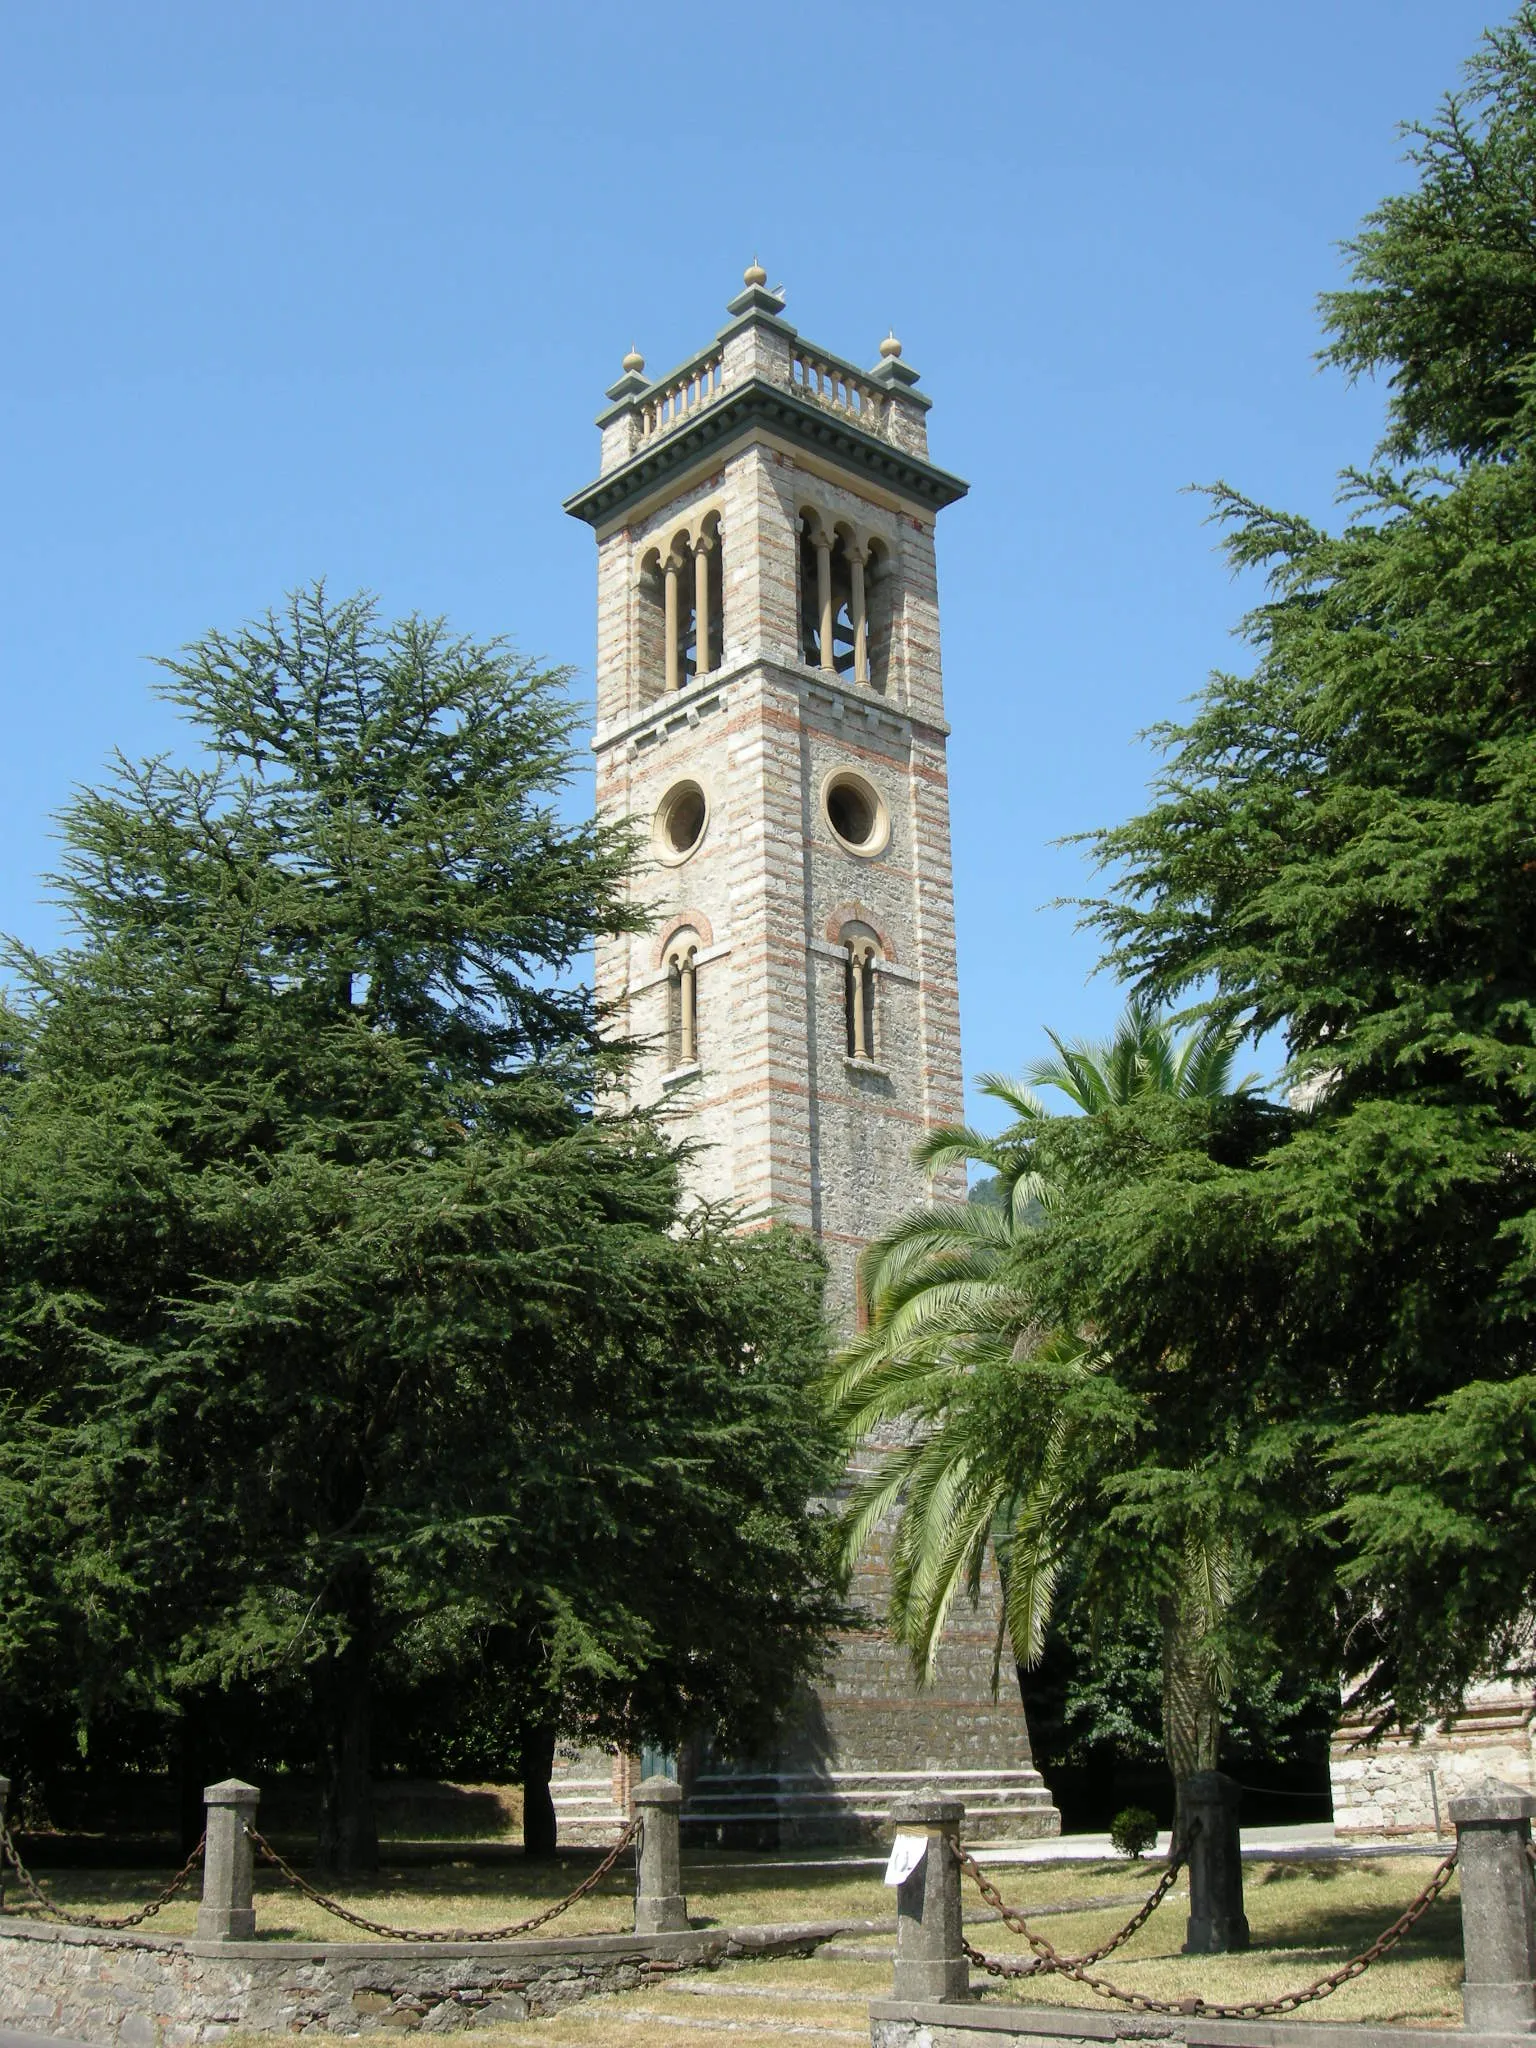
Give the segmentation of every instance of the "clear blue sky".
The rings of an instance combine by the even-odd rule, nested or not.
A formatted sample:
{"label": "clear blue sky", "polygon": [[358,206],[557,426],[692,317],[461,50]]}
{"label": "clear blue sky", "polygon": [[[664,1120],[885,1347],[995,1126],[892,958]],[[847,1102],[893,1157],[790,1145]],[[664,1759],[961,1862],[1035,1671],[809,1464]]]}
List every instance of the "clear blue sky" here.
{"label": "clear blue sky", "polygon": [[1403,173],[1396,122],[1430,113],[1489,19],[1488,0],[1013,1],[1009,4],[636,8],[378,0],[0,2],[0,182],[7,309],[0,325],[0,929],[47,944],[59,930],[38,879],[53,857],[49,818],[116,746],[137,755],[174,739],[145,657],[244,618],[316,574],[576,667],[585,692],[593,647],[593,540],[559,505],[596,468],[594,413],[632,340],[657,372],[710,338],[755,251],[807,337],[862,361],[893,326],[933,399],[933,455],[973,486],[940,526],[966,1069],[1015,1068],[1042,1050],[1041,1030],[1103,1031],[1121,1000],[1068,912],[1041,907],[1082,883],[1080,856],[1051,842],[1137,808],[1151,761],[1134,737],[1242,651],[1226,638],[1242,607],[1186,483],[1223,477],[1268,500],[1326,516],[1337,470],[1374,444],[1380,396],[1315,370],[1315,294],[1340,278],[1337,243]]}

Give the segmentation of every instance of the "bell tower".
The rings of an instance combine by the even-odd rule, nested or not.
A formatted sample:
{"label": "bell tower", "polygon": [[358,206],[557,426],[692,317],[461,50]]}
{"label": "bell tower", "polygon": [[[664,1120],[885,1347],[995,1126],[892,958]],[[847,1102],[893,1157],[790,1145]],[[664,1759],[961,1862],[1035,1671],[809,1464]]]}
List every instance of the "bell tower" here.
{"label": "bell tower", "polygon": [[[912,1146],[933,1125],[960,1120],[963,1105],[934,522],[968,487],[928,459],[927,400],[892,337],[870,371],[803,342],[755,263],[713,343],[658,380],[632,352],[601,416],[600,475],[566,504],[598,537],[597,802],[603,812],[635,821],[648,853],[633,886],[657,914],[651,931],[600,947],[596,985],[643,1046],[627,1083],[639,1103],[664,1103],[695,1146],[699,1194],[734,1204],[744,1227],[778,1218],[813,1232],[826,1252],[833,1320],[853,1326],[858,1253],[897,1217],[936,1194],[964,1198],[964,1175],[930,1179],[911,1164]],[[883,1820],[890,1795],[920,1782],[965,1796],[977,1834],[1054,1833],[1060,1822],[1030,1758],[1024,1716],[1011,1686],[992,1702],[993,1609],[956,1618],[931,1689],[916,1695],[902,1653],[875,1629],[845,1639],[835,1669],[769,1771],[701,1776],[688,1804],[695,1823],[772,1818],[781,1837],[845,1838]],[[857,1589],[877,1614],[884,1605],[883,1571],[874,1564]]]}

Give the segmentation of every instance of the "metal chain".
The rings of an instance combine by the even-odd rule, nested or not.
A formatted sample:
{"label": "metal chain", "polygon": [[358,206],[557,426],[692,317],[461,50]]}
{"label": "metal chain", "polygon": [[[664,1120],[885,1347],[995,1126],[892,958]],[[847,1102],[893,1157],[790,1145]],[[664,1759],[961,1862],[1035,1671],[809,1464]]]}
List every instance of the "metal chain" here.
{"label": "metal chain", "polygon": [[[1086,1962],[1098,1959],[1107,1949],[1085,1959],[1062,1958],[1050,1943],[1030,1929],[1020,1916],[1003,1907],[971,1858],[957,1850],[957,1859],[987,1897],[1002,1910],[1005,1921],[1027,1939],[1048,1972],[1063,1974],[1096,1993],[1145,2013],[1222,2018],[1262,2018],[1287,2013],[1324,1998],[1358,1976],[1393,1948],[1409,1933],[1447,1886],[1456,1866],[1458,1849],[1452,1849],[1408,1908],[1363,1951],[1312,1984],[1270,2000],[1255,2000],[1237,2004],[1211,2003],[1195,1995],[1172,2002],[1127,1990],[1087,1973]],[[967,1958],[991,1975],[1007,1978],[1030,1975],[1039,1967],[996,1962],[962,1941]]]}
{"label": "metal chain", "polygon": [[638,1817],[630,1822],[606,1857],[588,1877],[569,1894],[540,1913],[518,1923],[487,1930],[425,1930],[401,1928],[375,1921],[356,1913],[311,1885],[250,1823],[242,1824],[258,1852],[301,1894],[324,1911],[349,1924],[386,1939],[428,1943],[490,1943],[527,1935],[555,1918],[594,1889],[610,1873],[624,1851],[640,1834],[642,1824]]}
{"label": "metal chain", "polygon": [[991,1974],[1012,1978],[1077,1971],[1098,1962],[1126,1943],[1143,1926],[1171,1890],[1187,1858],[1190,1843],[1201,1824],[1197,1819],[1171,1855],[1166,1870],[1132,1918],[1100,1947],[1075,1957],[1063,1957],[1045,1937],[1036,1935],[1019,1912],[1007,1906],[994,1885],[987,1880],[972,1856],[956,1848],[956,1856],[962,1870],[973,1879],[986,1902],[1010,1928],[1026,1937],[1036,1952],[1031,1963],[991,1963],[983,1954],[961,1941],[970,1959]]}
{"label": "metal chain", "polygon": [[24,1865],[8,1827],[0,1820],[0,1852],[10,1864],[33,1903],[28,1907],[4,1907],[5,1912],[36,1913],[74,1926],[110,1931],[132,1928],[155,1916],[182,1890],[203,1854],[207,1835],[202,1836],[180,1870],[148,1905],[126,1916],[102,1917],[72,1911],[51,1900]]}

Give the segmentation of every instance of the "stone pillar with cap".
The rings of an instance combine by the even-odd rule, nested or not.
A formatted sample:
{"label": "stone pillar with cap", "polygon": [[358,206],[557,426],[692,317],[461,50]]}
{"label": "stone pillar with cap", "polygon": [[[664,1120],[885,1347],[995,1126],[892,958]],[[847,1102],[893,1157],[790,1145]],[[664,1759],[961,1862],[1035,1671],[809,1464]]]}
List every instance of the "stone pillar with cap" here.
{"label": "stone pillar with cap", "polygon": [[664,681],[667,692],[674,692],[680,687],[682,679],[681,665],[679,579],[683,565],[677,554],[669,552],[663,565],[664,583]]}
{"label": "stone pillar with cap", "polygon": [[845,542],[851,585],[850,610],[854,644],[853,678],[856,683],[867,683],[871,680],[868,653],[868,625],[865,571],[868,554],[864,546],[854,538]]}
{"label": "stone pillar with cap", "polygon": [[1457,1832],[1464,1958],[1463,2007],[1465,2028],[1476,2032],[1513,2034],[1536,2032],[1536,1926],[1533,1922],[1533,1882],[1529,1854],[1536,1797],[1504,1784],[1492,1783],[1479,1792],[1451,1799],[1448,1812]]}
{"label": "stone pillar with cap", "polygon": [[259,1788],[236,1778],[205,1787],[206,1830],[203,1893],[197,1919],[196,1938],[218,1942],[252,1939],[256,1928],[253,1902],[254,1846],[248,1829],[254,1826],[260,1798]]}
{"label": "stone pillar with cap", "polygon": [[819,652],[819,667],[825,672],[835,672],[834,632],[835,620],[832,592],[831,563],[831,536],[819,524],[812,533],[816,561]]}
{"label": "stone pillar with cap", "polygon": [[666,1776],[653,1776],[642,1781],[633,1792],[635,1807],[641,1826],[636,1865],[635,1933],[652,1934],[688,1931],[687,1903],[681,1887],[680,1830],[681,1786]]}
{"label": "stone pillar with cap", "polygon": [[897,1890],[897,1932],[892,1999],[916,2003],[951,2002],[968,1998],[969,1966],[962,1948],[961,1873],[956,1859],[965,1809],[960,1800],[911,1796],[894,1801],[889,1815],[898,1836],[918,1834],[927,1837],[922,1857],[901,1881]]}
{"label": "stone pillar with cap", "polygon": [[1201,1954],[1247,1950],[1251,1933],[1244,1909],[1239,1815],[1241,1792],[1236,1782],[1217,1770],[1192,1773],[1180,1786],[1181,1819],[1187,1832],[1190,1906],[1184,1953]]}
{"label": "stone pillar with cap", "polygon": [[714,545],[714,537],[708,533],[700,533],[694,544],[695,594],[695,679],[712,672],[711,650],[710,581],[710,558]]}

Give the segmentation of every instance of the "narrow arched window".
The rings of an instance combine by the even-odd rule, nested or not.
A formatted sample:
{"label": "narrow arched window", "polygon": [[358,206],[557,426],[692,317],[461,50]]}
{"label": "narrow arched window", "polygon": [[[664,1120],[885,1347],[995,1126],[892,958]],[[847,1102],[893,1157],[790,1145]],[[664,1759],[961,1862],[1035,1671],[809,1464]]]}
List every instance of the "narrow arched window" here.
{"label": "narrow arched window", "polygon": [[644,555],[637,581],[640,611],[640,662],[647,679],[648,699],[681,689],[722,666],[724,642],[724,596],[723,551],[719,514],[710,511],[695,530],[680,527],[664,545],[651,546]]}
{"label": "narrow arched window", "polygon": [[683,932],[678,935],[668,954],[669,986],[668,1052],[670,1065],[674,1070],[699,1064],[697,963],[698,943],[695,933]]}
{"label": "narrow arched window", "polygon": [[636,709],[662,694],[666,669],[665,641],[666,627],[664,577],[660,551],[652,547],[644,556],[637,580],[636,619],[639,658],[636,671],[640,696]]}
{"label": "narrow arched window", "polygon": [[860,926],[845,928],[844,999],[845,1048],[850,1059],[874,1061],[878,1056],[878,1022],[876,996],[876,961],[883,957],[877,937]]}
{"label": "narrow arched window", "polygon": [[807,664],[846,681],[869,681],[869,622],[865,584],[870,553],[848,526],[829,527],[813,509],[807,508],[800,515],[799,585],[802,659]]}
{"label": "narrow arched window", "polygon": [[687,681],[712,673],[722,664],[724,635],[723,606],[724,588],[722,548],[718,515],[708,514],[692,544],[692,603],[687,612],[685,624],[686,643],[681,664]]}

